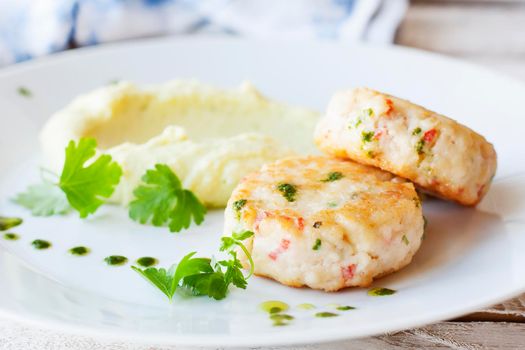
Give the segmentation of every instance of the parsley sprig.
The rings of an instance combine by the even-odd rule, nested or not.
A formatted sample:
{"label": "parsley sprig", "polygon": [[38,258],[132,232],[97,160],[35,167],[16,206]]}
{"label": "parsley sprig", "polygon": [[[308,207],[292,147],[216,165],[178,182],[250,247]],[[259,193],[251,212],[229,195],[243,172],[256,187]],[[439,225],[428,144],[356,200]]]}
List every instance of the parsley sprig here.
{"label": "parsley sprig", "polygon": [[239,233],[233,232],[231,237],[222,237],[221,242],[220,251],[225,251],[230,253],[228,254],[232,254],[236,253],[233,250],[236,246],[240,248],[249,260],[250,265],[250,269],[249,274],[246,278],[248,278],[252,276],[254,272],[254,262],[250,254],[245,246],[242,242],[255,234],[251,231],[243,231]]}
{"label": "parsley sprig", "polygon": [[78,142],[70,141],[65,151],[65,159],[62,172],[57,183],[46,181],[37,185],[30,186],[27,191],[18,195],[13,201],[31,210],[33,215],[40,216],[46,216],[65,213],[69,210],[69,206],[79,212],[81,219],[93,213],[112,195],[116,186],[119,182],[122,174],[122,168],[108,155],[101,155],[94,160],[97,143],[95,139],[89,138],[81,138]]}
{"label": "parsley sprig", "polygon": [[113,194],[115,187],[119,182],[122,174],[122,169],[117,163],[113,161],[111,155],[101,155],[94,161],[86,166],[86,163],[95,156],[97,143],[95,139],[91,138],[81,138],[77,145],[74,141],[70,141],[66,149],[66,153],[64,165],[58,186],[59,186],[66,195],[68,201],[73,208],[79,212],[81,218],[84,218],[93,213]]}
{"label": "parsley sprig", "polygon": [[[44,178],[42,183],[30,186],[26,191],[17,195],[12,201],[27,208],[36,216],[47,216],[66,213],[72,208],[79,212],[81,219],[93,213],[112,195],[122,176],[122,168],[108,155],[101,155],[95,158],[97,142],[91,138],[81,138],[78,142],[70,141],[65,151],[65,161],[60,177],[54,174],[55,180],[49,180]],[[189,190],[183,188],[180,180],[167,165],[157,164],[154,169],[148,170],[142,178],[143,183],[134,190],[135,199],[130,205],[129,216],[134,220],[144,224],[149,221],[155,226],[161,226],[167,223],[171,232],[178,232],[189,227],[192,221],[199,225],[203,222],[206,209],[196,196]]]}
{"label": "parsley sprig", "polygon": [[[247,285],[247,280],[252,276],[254,268],[252,257],[242,242],[242,241],[254,235],[252,231],[245,231],[240,233],[233,233],[231,237],[222,237],[221,242],[220,251],[227,252],[229,259],[214,262],[209,258],[202,258],[194,257],[197,252],[192,252],[183,257],[181,261],[177,264],[168,269],[151,267],[144,270],[132,265],[132,269],[141,275],[168,297],[171,302],[175,292],[188,293],[194,296],[206,296],[218,300],[224,299],[227,295],[229,286],[233,285],[241,289],[246,289]],[[250,263],[250,273],[245,277],[242,271],[242,266],[234,247],[239,247],[246,255]]]}
{"label": "parsley sprig", "polygon": [[156,164],[154,169],[148,170],[142,178],[143,184],[138,187],[134,190],[135,199],[130,203],[129,214],[130,218],[143,224],[149,221],[155,226],[162,226],[167,224],[171,232],[178,232],[189,227],[192,220],[198,225],[204,221],[204,217],[206,213],[206,208],[190,190],[183,189],[181,182],[174,172],[167,165],[161,164]]}

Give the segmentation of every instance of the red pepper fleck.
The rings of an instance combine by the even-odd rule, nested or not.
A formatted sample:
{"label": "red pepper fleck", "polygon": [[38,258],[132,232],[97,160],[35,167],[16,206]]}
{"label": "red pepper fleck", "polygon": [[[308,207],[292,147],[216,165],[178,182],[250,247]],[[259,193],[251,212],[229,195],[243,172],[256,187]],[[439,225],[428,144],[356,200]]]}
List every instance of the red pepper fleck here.
{"label": "red pepper fleck", "polygon": [[382,130],[378,130],[380,131],[376,131],[373,138],[376,140],[379,140],[383,134],[385,132]]}
{"label": "red pepper fleck", "polygon": [[386,114],[388,114],[394,109],[393,105],[393,101],[390,99],[386,99],[385,101],[388,107],[387,112],[386,110]]}
{"label": "red pepper fleck", "polygon": [[431,130],[426,131],[423,136],[423,140],[428,143],[431,143],[435,138],[437,134],[437,131],[434,129],[429,129]]}
{"label": "red pepper fleck", "polygon": [[266,218],[271,216],[272,214],[269,212],[264,211],[262,212],[257,212],[257,215],[254,222],[254,227],[257,232],[258,232],[260,223]]}
{"label": "red pepper fleck", "polygon": [[304,218],[300,217],[298,217],[297,220],[297,225],[300,231],[303,231],[305,225],[305,221]]}
{"label": "red pepper fleck", "polygon": [[353,278],[356,270],[356,264],[352,264],[344,268],[343,266],[341,269],[342,275],[344,280],[349,280]]}
{"label": "red pepper fleck", "polygon": [[286,239],[282,239],[279,247],[273,251],[268,254],[268,256],[270,259],[275,261],[278,257],[281,254],[288,249],[290,244],[290,240]]}

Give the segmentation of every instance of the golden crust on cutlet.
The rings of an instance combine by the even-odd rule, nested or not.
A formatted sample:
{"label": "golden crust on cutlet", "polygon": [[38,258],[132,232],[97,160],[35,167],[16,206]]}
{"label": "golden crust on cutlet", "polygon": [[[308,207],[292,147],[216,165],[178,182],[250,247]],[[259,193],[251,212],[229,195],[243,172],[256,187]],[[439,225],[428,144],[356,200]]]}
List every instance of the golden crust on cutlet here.
{"label": "golden crust on cutlet", "polygon": [[[352,286],[367,286],[378,276],[397,270],[408,264],[419,247],[423,230],[423,221],[420,203],[413,185],[384,171],[349,161],[320,156],[285,159],[266,165],[258,172],[246,176],[233,192],[225,212],[225,235],[245,230],[253,231],[255,235],[245,243],[254,260],[256,274],[274,279],[286,285],[297,287],[303,286],[330,291]],[[289,185],[287,192],[283,190],[283,185]]]}
{"label": "golden crust on cutlet", "polygon": [[318,123],[315,134],[315,142],[322,151],[333,156],[348,159],[376,167],[412,181],[420,188],[437,196],[470,206],[476,205],[487,192],[496,170],[497,162],[496,153],[492,145],[482,136],[453,120],[405,100],[365,88],[357,89],[337,93],[332,99],[323,118]]}

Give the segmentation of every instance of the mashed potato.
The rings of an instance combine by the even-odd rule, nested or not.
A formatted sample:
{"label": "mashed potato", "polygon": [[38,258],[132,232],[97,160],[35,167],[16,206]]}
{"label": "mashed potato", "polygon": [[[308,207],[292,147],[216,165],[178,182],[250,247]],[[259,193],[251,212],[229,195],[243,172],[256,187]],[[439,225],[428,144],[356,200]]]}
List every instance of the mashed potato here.
{"label": "mashed potato", "polygon": [[98,140],[99,152],[110,154],[123,167],[123,177],[110,201],[125,205],[133,198],[133,190],[138,184],[142,175],[157,163],[167,164],[181,179],[185,187],[190,189],[209,207],[220,207],[226,204],[233,189],[243,176],[258,169],[264,164],[290,155],[316,153],[311,137],[319,114],[303,108],[295,107],[272,101],[264,97],[248,83],[235,90],[222,90],[191,81],[174,81],[162,85],[141,87],[125,82],[100,88],[77,98],[48,121],[40,135],[46,165],[59,173],[63,163],[64,149],[69,141],[89,136]]}

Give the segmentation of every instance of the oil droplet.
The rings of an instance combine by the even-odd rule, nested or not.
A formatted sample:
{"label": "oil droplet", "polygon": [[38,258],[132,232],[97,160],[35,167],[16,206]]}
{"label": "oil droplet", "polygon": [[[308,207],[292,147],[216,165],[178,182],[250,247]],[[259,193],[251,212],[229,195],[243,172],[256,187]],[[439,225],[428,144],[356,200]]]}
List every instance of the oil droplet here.
{"label": "oil droplet", "polygon": [[288,304],[284,303],[285,302],[270,300],[272,301],[266,301],[260,304],[260,307],[262,310],[271,314],[274,314],[282,312],[288,310],[289,308]]}
{"label": "oil droplet", "polygon": [[294,318],[293,316],[286,314],[272,314],[271,313],[270,318],[273,322],[273,326],[284,326],[290,324],[290,323]]}
{"label": "oil droplet", "polygon": [[340,304],[334,303],[329,303],[331,304],[327,304],[326,307],[329,308],[336,308],[340,306]]}
{"label": "oil droplet", "polygon": [[297,305],[298,310],[299,309],[306,310],[311,310],[316,308],[316,306],[312,304],[308,303],[305,303]]}

